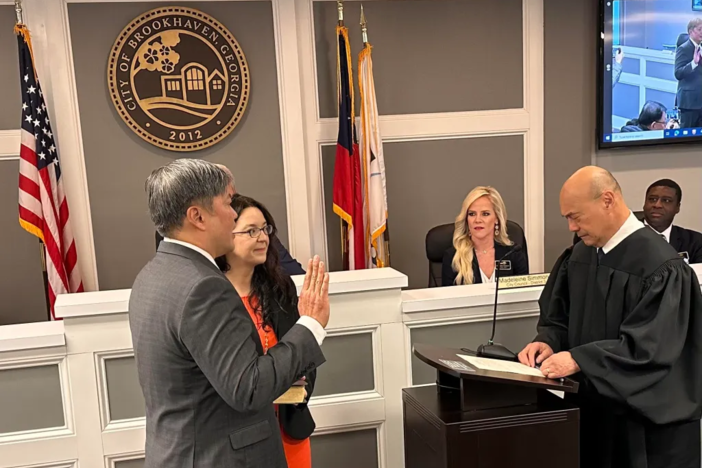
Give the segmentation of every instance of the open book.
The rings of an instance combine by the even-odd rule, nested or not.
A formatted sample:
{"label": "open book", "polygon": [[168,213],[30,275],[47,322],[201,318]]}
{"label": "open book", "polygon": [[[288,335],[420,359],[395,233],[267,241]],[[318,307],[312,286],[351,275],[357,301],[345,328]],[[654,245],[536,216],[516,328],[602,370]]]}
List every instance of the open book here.
{"label": "open book", "polygon": [[274,401],[274,404],[299,404],[305,402],[306,393],[305,388],[308,383],[304,380],[298,380],[282,395]]}
{"label": "open book", "polygon": [[506,372],[539,377],[544,377],[543,373],[538,369],[527,366],[518,362],[514,362],[470,356],[459,354],[456,356],[458,356],[479,370],[488,370],[493,371]]}

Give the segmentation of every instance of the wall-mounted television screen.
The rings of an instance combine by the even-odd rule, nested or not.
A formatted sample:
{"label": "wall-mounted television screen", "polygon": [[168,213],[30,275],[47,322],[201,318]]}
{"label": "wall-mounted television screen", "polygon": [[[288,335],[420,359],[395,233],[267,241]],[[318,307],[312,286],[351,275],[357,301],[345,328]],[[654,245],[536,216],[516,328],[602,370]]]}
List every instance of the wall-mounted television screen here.
{"label": "wall-mounted television screen", "polygon": [[702,53],[699,48],[702,41],[702,0],[601,0],[600,9],[601,23],[598,72],[598,148],[702,141]]}

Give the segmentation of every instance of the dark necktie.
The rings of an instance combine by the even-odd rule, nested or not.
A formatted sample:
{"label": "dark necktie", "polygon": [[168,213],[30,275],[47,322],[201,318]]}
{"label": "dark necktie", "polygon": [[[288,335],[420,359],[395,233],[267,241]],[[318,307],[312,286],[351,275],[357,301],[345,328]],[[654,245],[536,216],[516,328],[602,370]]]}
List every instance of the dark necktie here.
{"label": "dark necktie", "polygon": [[605,256],[605,254],[602,248],[599,248],[597,251],[598,265],[601,264]]}

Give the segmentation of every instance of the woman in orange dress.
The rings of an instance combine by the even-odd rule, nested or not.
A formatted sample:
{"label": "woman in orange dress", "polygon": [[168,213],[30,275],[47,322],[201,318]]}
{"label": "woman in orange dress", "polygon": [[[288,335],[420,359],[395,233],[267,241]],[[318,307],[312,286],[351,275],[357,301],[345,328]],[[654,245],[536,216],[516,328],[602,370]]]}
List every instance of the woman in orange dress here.
{"label": "woman in orange dress", "polygon": [[[237,291],[250,315],[260,340],[259,352],[264,355],[299,319],[296,288],[290,277],[280,267],[278,254],[275,248],[269,248],[271,239],[276,233],[274,220],[266,208],[258,202],[248,197],[235,194],[231,205],[238,214],[234,236],[234,251],[215,260]],[[306,402],[298,405],[277,405],[277,411],[288,468],[311,468],[310,436],[316,427]],[[307,402],[314,388],[316,370],[304,375],[306,382]]]}

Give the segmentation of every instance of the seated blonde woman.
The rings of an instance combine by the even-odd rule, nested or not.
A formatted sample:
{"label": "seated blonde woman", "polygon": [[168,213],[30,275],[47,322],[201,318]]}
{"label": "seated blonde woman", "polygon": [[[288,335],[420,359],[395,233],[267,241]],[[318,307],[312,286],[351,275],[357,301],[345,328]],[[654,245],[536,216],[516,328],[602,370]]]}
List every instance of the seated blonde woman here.
{"label": "seated blonde woman", "polygon": [[[472,190],[464,200],[461,211],[456,218],[453,239],[453,246],[446,251],[443,258],[442,273],[442,285],[490,283],[494,282],[496,261],[505,256],[512,248],[513,242],[509,239],[506,227],[507,212],[504,203],[498,191],[491,187],[479,186]],[[509,260],[509,269],[499,270],[500,277],[529,274],[526,258],[522,251],[515,251],[505,260]]]}

